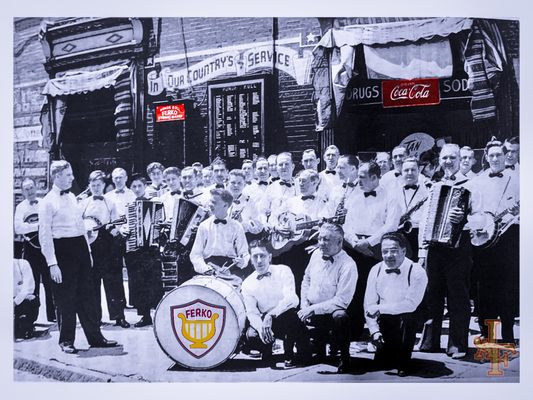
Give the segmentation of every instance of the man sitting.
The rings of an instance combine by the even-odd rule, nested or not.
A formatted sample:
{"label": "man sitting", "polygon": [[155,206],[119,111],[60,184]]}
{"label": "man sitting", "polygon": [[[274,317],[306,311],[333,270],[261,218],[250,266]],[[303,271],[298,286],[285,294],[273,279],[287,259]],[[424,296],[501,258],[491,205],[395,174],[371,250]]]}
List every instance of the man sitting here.
{"label": "man sitting", "polygon": [[14,317],[14,329],[15,339],[31,339],[34,335],[34,323],[37,318],[39,309],[39,300],[34,294],[35,283],[30,265],[27,260],[19,259],[13,259],[13,295]]}

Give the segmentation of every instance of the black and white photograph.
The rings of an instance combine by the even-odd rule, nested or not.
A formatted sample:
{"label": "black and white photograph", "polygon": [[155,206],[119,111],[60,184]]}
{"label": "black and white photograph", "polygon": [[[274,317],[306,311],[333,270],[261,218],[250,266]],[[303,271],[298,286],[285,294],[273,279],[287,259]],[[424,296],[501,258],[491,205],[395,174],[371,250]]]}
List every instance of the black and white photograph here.
{"label": "black and white photograph", "polygon": [[12,328],[6,356],[12,359],[11,381],[17,385],[73,382],[80,391],[90,383],[255,383],[392,383],[441,383],[446,391],[453,383],[518,384],[526,380],[521,351],[521,314],[530,304],[521,300],[525,286],[520,193],[522,118],[529,108],[521,103],[521,54],[524,24],[516,11],[504,15],[458,10],[446,14],[417,11],[357,13],[357,7],[313,14],[312,4],[284,15],[282,7],[247,15],[234,8],[220,15],[198,12],[181,16],[178,9],[160,11],[146,2],[147,12],[86,12],[18,12],[12,19],[12,110],[7,154],[12,153],[12,177],[12,203],[4,202],[13,225],[5,224],[7,243],[12,246],[13,284]]}

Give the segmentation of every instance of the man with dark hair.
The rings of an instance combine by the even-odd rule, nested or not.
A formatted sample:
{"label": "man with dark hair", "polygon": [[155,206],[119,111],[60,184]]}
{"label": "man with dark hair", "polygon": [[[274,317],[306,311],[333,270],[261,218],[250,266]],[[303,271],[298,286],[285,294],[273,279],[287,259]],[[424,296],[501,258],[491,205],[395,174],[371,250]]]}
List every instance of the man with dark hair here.
{"label": "man with dark hair", "polygon": [[474,151],[471,147],[467,146],[463,146],[460,150],[460,172],[464,175],[469,178],[474,178],[477,174],[472,171],[472,167],[476,164],[477,161],[474,156]]}
{"label": "man with dark hair", "polygon": [[505,156],[505,168],[510,169],[518,173],[520,168],[519,159],[519,151],[520,147],[519,138],[516,136],[505,140],[504,146]]}
{"label": "man with dark hair", "polygon": [[396,186],[401,185],[401,176],[403,160],[409,155],[409,151],[404,145],[400,145],[395,147],[392,151],[392,160],[394,169],[384,174],[381,178],[380,185],[385,189],[390,191]]}
{"label": "man with dark hair", "polygon": [[285,265],[271,265],[272,255],[268,249],[269,243],[255,240],[250,243],[250,250],[251,262],[256,270],[242,283],[242,293],[246,308],[246,312],[250,325],[245,335],[252,346],[257,346],[261,349],[263,361],[270,361],[272,354],[272,345],[276,337],[282,339],[285,356],[285,368],[291,368],[296,366],[293,347],[296,343],[299,361],[305,361],[309,356],[309,340],[306,327],[299,319],[296,311],[299,301],[295,291],[294,277],[289,267]]}
{"label": "man with dark hair", "polygon": [[279,176],[277,168],[277,155],[275,154],[270,154],[267,159],[269,167],[269,172],[270,176],[269,183],[276,182],[274,181],[279,180]]}
{"label": "man with dark hair", "polygon": [[214,184],[206,188],[208,194],[211,189],[224,189],[228,176],[228,172],[225,160],[217,157],[211,164],[212,169],[213,173]]}
{"label": "man with dark hair", "polygon": [[342,183],[339,187],[334,188],[331,198],[332,205],[334,206],[336,211],[335,215],[345,215],[347,211],[345,206],[353,194],[358,192],[359,190],[357,179],[359,163],[358,158],[354,155],[343,155],[339,158],[336,169],[338,176]]}
{"label": "man with dark hair", "polygon": [[150,185],[146,187],[145,193],[145,197],[149,199],[159,197],[168,190],[168,186],[164,182],[163,177],[164,167],[161,163],[157,162],[153,162],[148,165],[146,170],[149,177],[151,181]]}
{"label": "man with dark hair", "polygon": [[389,153],[387,152],[378,152],[376,153],[375,162],[380,166],[381,172],[381,176],[383,176],[390,171],[392,166],[391,163],[391,157]]}
{"label": "man with dark hair", "polygon": [[417,320],[416,311],[422,300],[427,284],[427,277],[424,269],[406,257],[406,240],[401,233],[385,233],[381,240],[381,249],[383,260],[374,266],[369,274],[364,301],[366,321],[370,331],[372,341],[376,346],[377,350],[374,360],[382,367],[387,368],[391,367],[398,368],[398,376],[406,376],[408,373],[411,356],[416,337]]}
{"label": "man with dark hair", "polygon": [[328,187],[333,188],[338,187],[342,183],[337,174],[336,169],[338,161],[340,154],[338,147],[334,145],[329,145],[325,150],[323,156],[324,161],[326,164],[326,168],[320,173],[320,177],[322,181],[326,182]]}

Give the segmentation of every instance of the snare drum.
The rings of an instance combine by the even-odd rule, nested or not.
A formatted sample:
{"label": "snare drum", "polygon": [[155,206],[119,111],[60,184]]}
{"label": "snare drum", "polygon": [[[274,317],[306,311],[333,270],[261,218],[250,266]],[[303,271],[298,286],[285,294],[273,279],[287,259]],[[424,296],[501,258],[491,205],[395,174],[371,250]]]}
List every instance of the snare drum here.
{"label": "snare drum", "polygon": [[196,370],[201,370],[213,368],[221,364],[229,358],[236,349],[245,326],[245,307],[241,295],[228,283],[220,279],[208,276],[196,276],[170,292],[163,298],[156,309],[154,325],[155,336],[162,350],[172,359],[184,367]]}

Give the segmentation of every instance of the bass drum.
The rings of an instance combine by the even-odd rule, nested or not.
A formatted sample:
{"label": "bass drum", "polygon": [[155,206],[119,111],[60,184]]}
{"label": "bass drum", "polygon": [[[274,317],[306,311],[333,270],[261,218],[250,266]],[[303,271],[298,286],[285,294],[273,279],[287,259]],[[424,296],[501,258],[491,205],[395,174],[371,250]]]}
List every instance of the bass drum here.
{"label": "bass drum", "polygon": [[228,283],[222,280],[208,276],[196,276],[170,292],[163,298],[156,309],[154,325],[154,332],[159,345],[168,356],[182,366],[195,370],[211,369],[223,363],[233,354],[236,349],[245,326],[245,307],[241,295]]}

